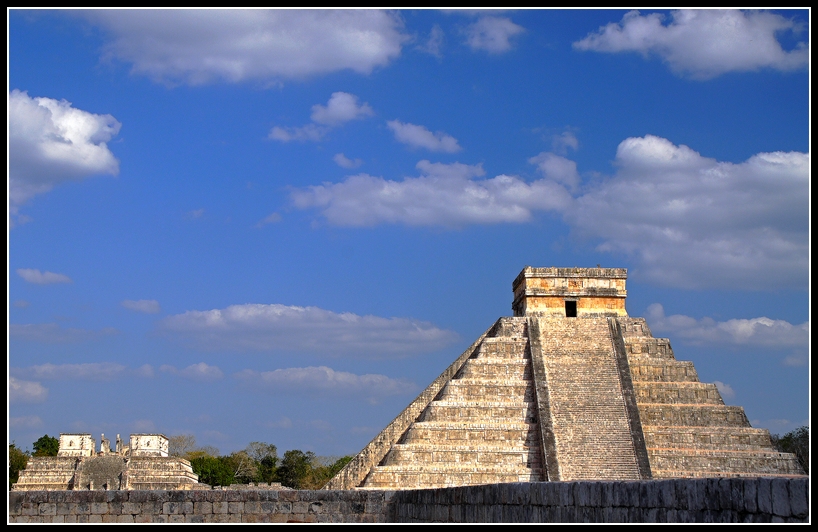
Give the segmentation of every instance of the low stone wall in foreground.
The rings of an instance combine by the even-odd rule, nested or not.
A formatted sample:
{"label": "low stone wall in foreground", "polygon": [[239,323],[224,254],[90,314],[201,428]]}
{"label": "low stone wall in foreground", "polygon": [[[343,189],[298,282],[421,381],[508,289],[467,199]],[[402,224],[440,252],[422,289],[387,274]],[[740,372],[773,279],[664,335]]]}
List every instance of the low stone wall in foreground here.
{"label": "low stone wall in foreground", "polygon": [[594,522],[809,522],[809,490],[807,477],[794,478],[725,478],[630,481],[589,481],[518,483],[403,491],[357,490],[285,490],[127,491],[33,491],[9,492],[9,522],[134,522],[151,523],[232,522],[236,523],[281,522],[366,523],[411,522],[499,523]]}

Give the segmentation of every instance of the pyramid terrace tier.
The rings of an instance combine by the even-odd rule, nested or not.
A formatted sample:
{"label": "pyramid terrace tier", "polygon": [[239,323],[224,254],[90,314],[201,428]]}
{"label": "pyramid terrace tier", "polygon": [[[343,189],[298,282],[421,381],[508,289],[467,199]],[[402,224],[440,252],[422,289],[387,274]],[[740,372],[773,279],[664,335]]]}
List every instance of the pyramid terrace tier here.
{"label": "pyramid terrace tier", "polygon": [[536,482],[541,480],[542,472],[535,469],[516,470],[500,465],[483,465],[475,466],[458,464],[435,470],[422,466],[380,466],[374,469],[367,478],[364,487],[371,489],[394,489],[393,486],[401,486],[401,489],[423,488],[424,489],[441,487],[516,482]]}
{"label": "pyramid terrace tier", "polygon": [[804,474],[793,454],[773,451],[725,450],[672,449],[648,449],[653,478],[668,478],[710,476],[765,476],[774,475],[795,476]]}
{"label": "pyramid terrace tier", "polygon": [[519,445],[515,446],[493,446],[474,447],[464,445],[442,446],[427,444],[397,444],[392,449],[383,465],[413,465],[422,464],[430,468],[439,469],[455,464],[463,464],[475,466],[482,465],[497,465],[512,466],[516,468],[538,468],[542,466],[542,462],[540,454],[537,450]]}
{"label": "pyramid terrace tier", "polygon": [[670,449],[674,448],[687,449],[714,450],[726,449],[737,450],[768,451],[772,449],[770,435],[768,430],[749,427],[717,427],[695,426],[662,426],[644,425],[645,439],[648,448],[657,449]]}
{"label": "pyramid terrace tier", "polygon": [[715,384],[695,382],[642,382],[633,383],[636,399],[641,404],[653,403],[682,404],[724,405],[720,394]]}
{"label": "pyramid terrace tier", "polygon": [[493,401],[433,401],[421,416],[420,421],[471,421],[478,422],[493,419],[501,419],[513,423],[537,423],[537,414],[536,403],[532,401],[511,401],[507,402]]}

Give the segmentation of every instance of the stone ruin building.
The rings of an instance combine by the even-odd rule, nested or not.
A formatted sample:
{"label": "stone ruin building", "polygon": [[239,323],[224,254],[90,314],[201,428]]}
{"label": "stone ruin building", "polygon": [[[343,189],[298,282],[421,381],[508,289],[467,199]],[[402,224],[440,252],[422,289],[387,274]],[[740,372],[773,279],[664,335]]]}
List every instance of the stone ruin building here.
{"label": "stone ruin building", "polygon": [[795,476],[804,474],[794,455],[774,450],[768,430],[752,428],[742,407],[725,405],[715,384],[701,383],[691,362],[676,360],[668,339],[654,338],[644,318],[629,317],[625,309],[627,269],[620,268],[525,268],[513,282],[513,317],[501,317],[326,485],[324,489],[413,489],[515,482],[590,480],[630,480],[702,477]]}
{"label": "stone ruin building", "polygon": [[96,442],[89,433],[60,433],[58,456],[40,457],[31,457],[12,489],[16,491],[52,490],[185,490],[204,485],[198,483],[198,477],[193,471],[189,461],[181,458],[168,456],[168,438],[161,434],[131,434],[129,445],[124,445],[118,434],[113,451],[108,439],[102,433],[99,451],[96,451]]}

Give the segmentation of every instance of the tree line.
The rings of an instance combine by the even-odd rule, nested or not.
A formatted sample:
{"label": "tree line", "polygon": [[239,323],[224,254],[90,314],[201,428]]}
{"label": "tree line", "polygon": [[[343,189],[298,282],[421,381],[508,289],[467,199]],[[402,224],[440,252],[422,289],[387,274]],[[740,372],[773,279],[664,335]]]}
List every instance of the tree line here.
{"label": "tree line", "polygon": [[320,489],[342,468],[351,460],[352,456],[334,457],[324,457],[315,455],[312,451],[288,450],[279,458],[277,447],[273,444],[261,442],[251,442],[245,449],[221,456],[218,450],[209,446],[196,446],[195,437],[190,434],[169,437],[169,454],[189,460],[194,471],[199,477],[199,481],[214,486],[228,486],[232,484],[247,484],[252,482],[277,483],[295,489]]}

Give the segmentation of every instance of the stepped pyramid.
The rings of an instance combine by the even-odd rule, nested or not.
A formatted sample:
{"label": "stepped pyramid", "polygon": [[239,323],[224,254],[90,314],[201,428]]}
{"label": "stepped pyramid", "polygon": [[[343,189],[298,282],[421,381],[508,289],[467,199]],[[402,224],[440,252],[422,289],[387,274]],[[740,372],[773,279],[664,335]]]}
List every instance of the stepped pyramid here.
{"label": "stepped pyramid", "polygon": [[417,489],[494,483],[581,480],[632,480],[666,478],[804,475],[794,455],[773,450],[768,430],[751,428],[742,407],[726,406],[714,384],[701,383],[691,362],[676,361],[668,339],[654,338],[644,319],[628,317],[625,307],[627,270],[619,268],[525,268],[513,282],[513,317],[501,317],[324,487],[328,489]]}

